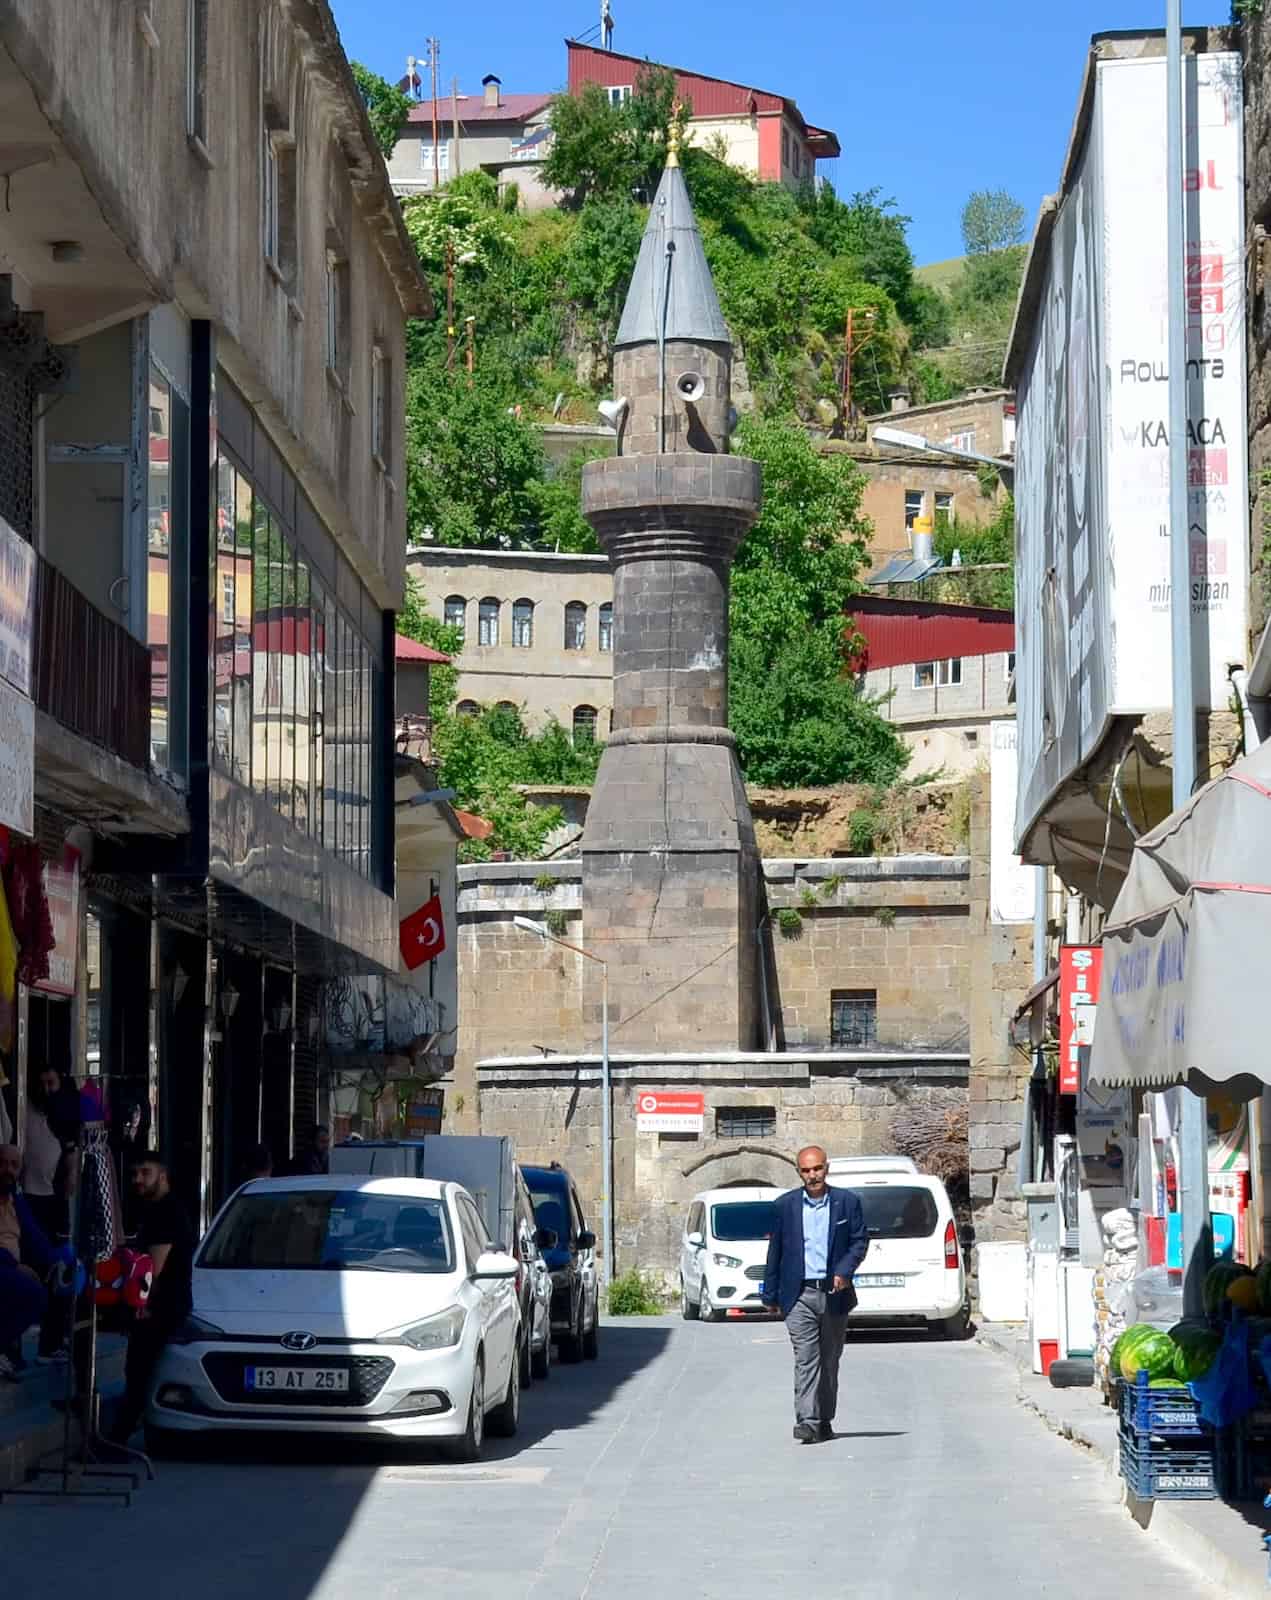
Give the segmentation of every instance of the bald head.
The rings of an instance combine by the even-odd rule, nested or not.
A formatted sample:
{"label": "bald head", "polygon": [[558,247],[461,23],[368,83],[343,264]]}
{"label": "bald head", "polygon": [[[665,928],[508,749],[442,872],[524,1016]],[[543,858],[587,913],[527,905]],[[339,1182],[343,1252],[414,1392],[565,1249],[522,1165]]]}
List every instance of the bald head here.
{"label": "bald head", "polygon": [[797,1157],[797,1165],[800,1177],[806,1192],[815,1199],[824,1193],[827,1187],[828,1158],[826,1152],[820,1146],[812,1145],[799,1150]]}

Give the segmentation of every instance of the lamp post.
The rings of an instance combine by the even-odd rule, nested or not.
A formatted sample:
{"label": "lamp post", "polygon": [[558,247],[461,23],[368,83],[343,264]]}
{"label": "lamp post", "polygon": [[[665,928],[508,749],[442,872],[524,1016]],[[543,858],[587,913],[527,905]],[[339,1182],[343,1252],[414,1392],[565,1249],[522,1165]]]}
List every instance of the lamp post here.
{"label": "lamp post", "polygon": [[602,1237],[603,1249],[602,1283],[607,1295],[612,1279],[613,1255],[613,1214],[611,1188],[612,1170],[608,990],[608,961],[579,945],[573,944],[550,933],[540,924],[524,917],[516,916],[512,919],[514,926],[597,964],[602,972],[602,1026],[601,1071],[602,1104],[601,1133],[602,1154],[601,1167]]}
{"label": "lamp post", "polygon": [[961,459],[993,467],[1005,478],[1012,481],[1016,464],[1012,458],[999,458],[931,441],[921,435],[883,425],[874,428],[872,437],[874,442],[945,457]]}

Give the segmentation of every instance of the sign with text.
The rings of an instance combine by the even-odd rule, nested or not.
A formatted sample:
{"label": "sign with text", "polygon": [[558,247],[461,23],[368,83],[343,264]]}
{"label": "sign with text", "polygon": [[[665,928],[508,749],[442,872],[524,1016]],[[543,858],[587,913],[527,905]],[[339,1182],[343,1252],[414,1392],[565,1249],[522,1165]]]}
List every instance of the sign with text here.
{"label": "sign with text", "polygon": [[1083,1049],[1087,1055],[1093,1039],[1103,955],[1101,946],[1062,946],[1060,951],[1058,1088],[1060,1093],[1077,1094],[1081,1087],[1081,1063]]}
{"label": "sign with text", "polygon": [[0,823],[30,838],[34,833],[34,705],[28,697],[0,678]]}
{"label": "sign with text", "polygon": [[32,987],[42,992],[69,997],[74,995],[76,988],[79,940],[80,852],[67,846],[62,864],[44,863],[43,877],[54,937],[54,945],[49,957],[49,976]]}
{"label": "sign with text", "polygon": [[636,1096],[637,1132],[701,1134],[703,1130],[705,1106],[704,1094],[700,1092],[668,1092],[642,1091]]}
{"label": "sign with text", "polygon": [[36,558],[33,547],[16,532],[4,519],[0,517],[0,675],[28,695],[31,687],[31,661],[35,611]]}
{"label": "sign with text", "polygon": [[444,1091],[440,1089],[424,1089],[413,1092],[405,1109],[405,1138],[420,1138],[441,1132],[444,1101]]}

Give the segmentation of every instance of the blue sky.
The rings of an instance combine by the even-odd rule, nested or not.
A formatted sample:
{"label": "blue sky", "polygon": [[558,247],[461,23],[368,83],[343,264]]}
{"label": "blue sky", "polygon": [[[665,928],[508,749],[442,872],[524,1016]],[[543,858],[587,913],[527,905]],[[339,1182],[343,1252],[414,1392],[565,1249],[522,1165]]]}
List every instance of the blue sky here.
{"label": "blue sky", "polygon": [[[982,0],[962,8],[926,0],[867,6],[837,0],[799,12],[752,0],[612,0],[616,50],[759,86],[795,99],[807,120],[836,131],[844,152],[837,162],[821,165],[842,195],[877,186],[911,217],[910,242],[919,264],[961,253],[959,214],[967,194],[977,188],[1007,188],[1034,214],[1041,199],[1056,186],[1090,37],[1096,31],[1163,27],[1166,0],[1067,0],[1041,7],[1026,0]],[[441,40],[440,76],[446,90],[457,75],[461,92],[474,92],[489,71],[500,75],[506,92],[558,89],[566,77],[564,37],[581,35],[599,19],[599,0],[540,0],[533,6],[494,0],[431,11],[414,0],[332,0],[346,51],[387,76],[401,76],[409,53],[422,57],[428,32]],[[1226,20],[1226,0],[1215,0],[1212,17],[1194,20]]]}

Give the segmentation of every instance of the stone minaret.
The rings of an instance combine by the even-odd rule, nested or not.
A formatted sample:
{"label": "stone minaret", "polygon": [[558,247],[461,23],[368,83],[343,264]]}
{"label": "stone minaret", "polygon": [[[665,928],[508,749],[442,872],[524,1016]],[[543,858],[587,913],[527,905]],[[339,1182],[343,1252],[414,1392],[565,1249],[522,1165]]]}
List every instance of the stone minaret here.
{"label": "stone minaret", "polygon": [[614,1051],[746,1050],[758,1044],[758,860],[753,825],[728,723],[728,574],[737,546],[760,512],[761,474],[757,462],[728,454],[732,349],[684,182],[673,132],[666,166],[651,211],[614,348],[617,454],[585,468],[581,504],[614,569],[614,709],[582,840],[584,933],[589,947],[608,960]]}

